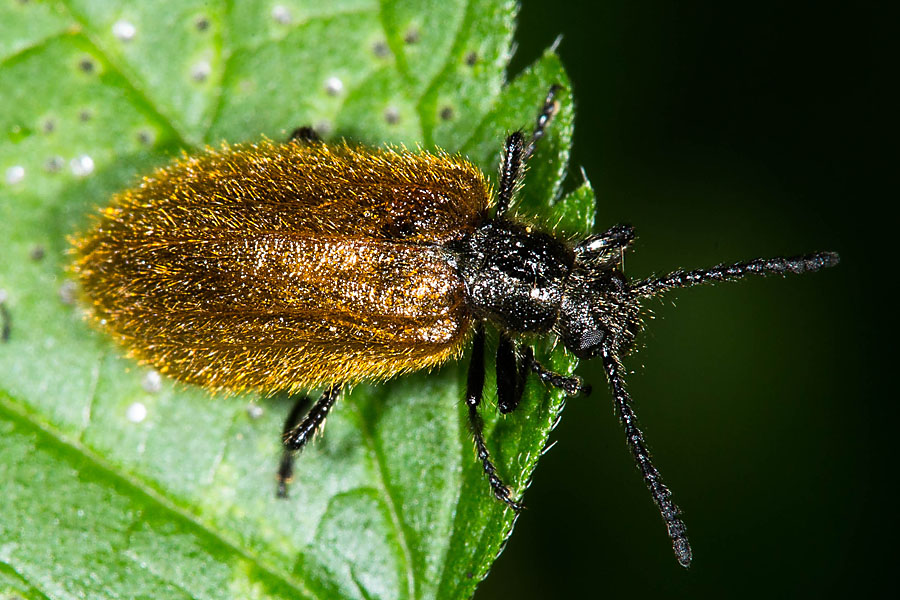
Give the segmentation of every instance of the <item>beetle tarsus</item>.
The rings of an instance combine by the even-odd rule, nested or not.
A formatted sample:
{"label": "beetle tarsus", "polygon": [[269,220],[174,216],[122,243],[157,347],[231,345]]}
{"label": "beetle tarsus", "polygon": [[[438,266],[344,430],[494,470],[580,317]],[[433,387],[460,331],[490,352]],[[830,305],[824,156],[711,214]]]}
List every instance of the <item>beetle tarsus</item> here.
{"label": "beetle tarsus", "polygon": [[589,395],[591,391],[590,385],[584,383],[580,377],[574,376],[565,376],[548,369],[535,359],[531,359],[531,370],[546,384],[556,388],[564,390],[568,395],[575,395],[582,393],[585,395]]}

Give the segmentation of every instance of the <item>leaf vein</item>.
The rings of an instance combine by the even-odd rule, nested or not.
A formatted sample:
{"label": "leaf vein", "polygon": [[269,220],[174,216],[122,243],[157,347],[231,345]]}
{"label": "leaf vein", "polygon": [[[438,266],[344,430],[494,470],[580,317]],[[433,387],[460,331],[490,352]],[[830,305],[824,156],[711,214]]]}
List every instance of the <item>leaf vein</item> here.
{"label": "leaf vein", "polygon": [[162,510],[173,514],[185,520],[199,531],[211,537],[273,578],[294,589],[310,598],[317,598],[306,582],[275,567],[257,555],[242,547],[239,543],[222,532],[211,528],[198,519],[196,515],[179,507],[167,497],[144,481],[112,464],[77,441],[66,436],[50,425],[41,422],[20,403],[5,395],[0,395],[0,408],[5,409],[35,429],[52,438],[81,457],[83,462],[118,479],[145,497],[146,501],[154,503]]}
{"label": "leaf vein", "polygon": [[116,61],[110,53],[106,51],[102,43],[90,34],[90,28],[84,17],[72,8],[69,0],[60,0],[61,4],[76,22],[81,26],[80,35],[106,61],[127,84],[131,91],[142,103],[148,109],[153,112],[154,116],[166,124],[175,136],[177,143],[183,147],[190,147],[197,144],[186,141],[191,137],[184,131],[156,105],[144,91],[129,71]]}
{"label": "leaf vein", "polygon": [[70,30],[62,30],[45,36],[33,42],[22,47],[10,54],[0,60],[0,68],[5,68],[21,60],[31,53],[38,51],[45,45],[58,39],[74,35]]}
{"label": "leaf vein", "polygon": [[391,518],[392,525],[396,531],[406,565],[407,591],[409,599],[416,598],[415,589],[415,575],[413,569],[411,553],[409,547],[406,528],[400,517],[397,507],[397,503],[387,479],[384,454],[380,446],[376,441],[369,427],[369,423],[356,403],[350,403],[358,414],[360,423],[360,430],[363,435],[365,442],[375,456],[376,473],[378,477],[378,490],[383,496]]}
{"label": "leaf vein", "polygon": [[27,577],[19,571],[9,562],[0,560],[0,568],[4,567],[18,578],[31,589],[29,591],[35,591],[41,595],[41,597],[47,600],[51,600],[51,598],[33,582]]}

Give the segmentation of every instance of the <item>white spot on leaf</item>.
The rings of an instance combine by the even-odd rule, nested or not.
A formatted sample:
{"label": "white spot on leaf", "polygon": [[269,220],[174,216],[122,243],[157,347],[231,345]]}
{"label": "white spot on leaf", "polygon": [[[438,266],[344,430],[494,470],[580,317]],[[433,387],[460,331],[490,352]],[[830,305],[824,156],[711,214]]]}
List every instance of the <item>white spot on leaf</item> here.
{"label": "white spot on leaf", "polygon": [[327,79],[325,83],[326,90],[329,95],[335,96],[341,93],[343,89],[343,83],[341,79],[337,77],[333,76]]}
{"label": "white spot on leaf", "polygon": [[82,177],[88,175],[94,171],[94,161],[89,155],[79,155],[71,160],[70,165],[73,174],[79,177]]}
{"label": "white spot on leaf", "polygon": [[130,22],[126,20],[120,20],[113,24],[112,29],[113,35],[120,40],[124,42],[132,41],[136,34],[136,27]]}
{"label": "white spot on leaf", "polygon": [[19,183],[24,179],[26,172],[24,167],[20,165],[10,166],[6,171],[6,182],[11,185],[14,185]]}
{"label": "white spot on leaf", "polygon": [[194,81],[199,82],[205,81],[211,73],[211,66],[209,62],[205,60],[201,60],[194,64],[191,70],[191,76]]}
{"label": "white spot on leaf", "polygon": [[162,381],[161,376],[156,370],[152,370],[147,372],[142,380],[142,388],[149,393],[158,393],[162,388]]}
{"label": "white spot on leaf", "polygon": [[291,21],[291,14],[289,8],[283,5],[278,4],[274,6],[271,11],[271,17],[278,23],[284,25],[288,25]]}
{"label": "white spot on leaf", "polygon": [[140,402],[133,402],[126,410],[126,418],[133,423],[139,423],[145,420],[147,416],[147,410],[145,405]]}

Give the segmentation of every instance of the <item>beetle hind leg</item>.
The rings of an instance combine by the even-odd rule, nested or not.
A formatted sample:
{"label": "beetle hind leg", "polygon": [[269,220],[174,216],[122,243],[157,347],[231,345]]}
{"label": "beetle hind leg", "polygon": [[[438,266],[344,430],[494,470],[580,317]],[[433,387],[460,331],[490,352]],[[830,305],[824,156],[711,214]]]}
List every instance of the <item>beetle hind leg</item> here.
{"label": "beetle hind leg", "polygon": [[[282,498],[288,498],[288,486],[293,478],[294,461],[296,452],[284,446],[277,476],[277,497]],[[308,395],[303,395],[298,397],[290,411],[285,421],[282,434],[283,438],[289,434],[300,422],[302,418],[308,411],[312,401]]]}
{"label": "beetle hind leg", "polygon": [[283,452],[277,476],[278,482],[277,497],[287,497],[287,487],[293,475],[293,466],[296,453],[303,448],[322,427],[341,390],[341,384],[336,384],[327,389],[310,409],[306,410],[310,403],[309,396],[301,396],[294,405],[286,419],[282,435],[283,443]]}
{"label": "beetle hind leg", "polygon": [[524,356],[520,357],[514,343],[507,334],[501,333],[498,345],[496,360],[496,373],[498,408],[502,414],[507,414],[515,410],[519,404],[523,395],[527,378],[530,372],[533,353],[530,347],[525,347]]}

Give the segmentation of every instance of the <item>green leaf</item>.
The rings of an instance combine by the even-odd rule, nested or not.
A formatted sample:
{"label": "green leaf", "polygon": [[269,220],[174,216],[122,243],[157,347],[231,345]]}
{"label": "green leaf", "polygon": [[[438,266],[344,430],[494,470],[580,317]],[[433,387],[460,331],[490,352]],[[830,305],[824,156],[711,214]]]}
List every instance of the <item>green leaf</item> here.
{"label": "green leaf", "polygon": [[[218,140],[282,139],[294,127],[311,123],[332,140],[344,136],[368,143],[396,142],[462,151],[494,178],[503,137],[516,128],[530,128],[550,84],[569,82],[551,51],[506,85],[515,2],[485,0],[300,2],[67,2],[6,2],[0,10],[0,288],[11,323],[11,336],[0,348],[0,592],[28,598],[455,598],[471,596],[505,543],[515,521],[510,510],[493,498],[473,450],[462,400],[466,361],[376,386],[361,385],[339,401],[323,435],[300,456],[290,500],[277,500],[274,492],[281,426],[291,400],[243,395],[221,396],[166,380],[120,356],[118,348],[84,322],[68,272],[67,238],[84,228],[92,211],[147,170]],[[558,200],[572,136],[573,109],[567,92],[559,115],[532,160],[519,205],[521,213],[572,234],[590,230],[594,196],[587,185]],[[519,411],[499,419],[492,391],[482,406],[488,443],[503,477],[522,495],[563,406],[562,395],[531,382]],[[549,366],[569,374],[575,361],[547,340],[537,350]]]}

